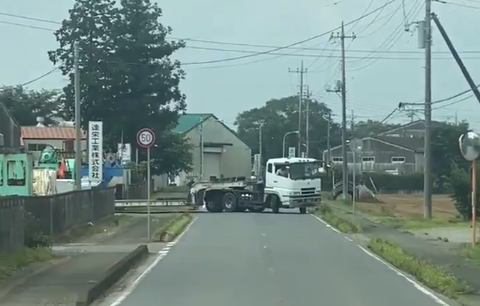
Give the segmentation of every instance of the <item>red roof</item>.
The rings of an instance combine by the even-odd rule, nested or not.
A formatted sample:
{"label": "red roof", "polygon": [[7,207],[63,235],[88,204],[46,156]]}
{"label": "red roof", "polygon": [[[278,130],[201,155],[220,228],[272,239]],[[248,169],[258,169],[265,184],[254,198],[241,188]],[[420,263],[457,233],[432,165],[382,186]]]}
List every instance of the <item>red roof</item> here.
{"label": "red roof", "polygon": [[[74,127],[42,127],[30,126],[28,127],[21,127],[21,133],[23,139],[60,139],[64,140],[71,139],[75,139],[75,131]],[[86,136],[84,132],[82,132],[82,139],[86,139]]]}

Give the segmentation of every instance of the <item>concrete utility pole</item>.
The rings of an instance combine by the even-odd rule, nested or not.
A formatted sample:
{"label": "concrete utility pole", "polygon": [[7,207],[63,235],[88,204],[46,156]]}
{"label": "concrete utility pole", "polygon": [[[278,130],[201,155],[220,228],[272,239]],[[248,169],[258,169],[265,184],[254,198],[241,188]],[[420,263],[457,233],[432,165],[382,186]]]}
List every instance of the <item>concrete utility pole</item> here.
{"label": "concrete utility pole", "polygon": [[290,74],[291,73],[295,73],[300,74],[300,79],[299,100],[299,105],[298,110],[299,114],[298,131],[298,143],[297,156],[301,157],[302,139],[302,106],[303,102],[304,82],[304,74],[306,74],[308,69],[304,69],[304,64],[302,59],[301,64],[301,68],[299,69],[293,70],[289,69]]}
{"label": "concrete utility pole", "polygon": [[432,0],[426,0],[425,5],[425,47],[425,120],[424,153],[424,218],[429,219],[432,217],[432,179],[431,175],[432,165],[431,138],[432,103],[431,96],[431,47],[432,43],[431,38],[431,4]]}
{"label": "concrete utility pole", "polygon": [[342,177],[343,185],[342,196],[345,201],[347,199],[348,191],[348,172],[347,149],[347,141],[346,137],[347,131],[346,98],[346,71],[345,48],[345,38],[353,39],[357,38],[355,34],[349,35],[351,36],[346,36],[344,30],[344,23],[342,22],[341,28],[341,32],[336,34],[336,36],[332,34],[332,38],[336,38],[341,40],[342,72],[342,80],[338,83],[340,83],[340,87],[338,87],[334,90],[328,90],[326,91],[341,92],[342,104]]}
{"label": "concrete utility pole", "polygon": [[331,161],[331,149],[330,142],[331,124],[331,115],[329,115],[327,125],[327,160],[326,160],[329,165]]}
{"label": "concrete utility pole", "polygon": [[260,168],[262,167],[263,163],[262,158],[263,154],[262,153],[263,149],[262,144],[263,140],[261,139],[263,138],[262,135],[263,123],[260,123],[259,128],[259,152]]}
{"label": "concrete utility pole", "polygon": [[[75,41],[74,48],[74,79],[75,101],[75,150],[75,190],[81,190],[81,166],[82,160],[81,137],[82,139],[81,130],[81,123],[80,84],[79,58],[79,43]],[[90,158],[90,156],[87,157]]]}
{"label": "concrete utility pole", "polygon": [[202,180],[204,179],[203,175],[204,177],[204,123],[203,118],[202,116],[199,127],[200,131],[200,174],[200,180]]}
{"label": "concrete utility pole", "polygon": [[306,153],[305,155],[308,159],[309,155],[310,143],[309,131],[309,127],[310,109],[310,100],[311,94],[308,86],[307,85],[306,103],[306,115],[305,113],[306,119]]}

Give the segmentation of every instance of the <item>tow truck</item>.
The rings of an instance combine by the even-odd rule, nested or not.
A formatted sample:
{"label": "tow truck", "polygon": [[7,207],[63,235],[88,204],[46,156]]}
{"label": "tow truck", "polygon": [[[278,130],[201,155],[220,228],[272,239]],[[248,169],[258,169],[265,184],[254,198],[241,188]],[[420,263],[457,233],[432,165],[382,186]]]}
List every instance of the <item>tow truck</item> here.
{"label": "tow truck", "polygon": [[325,164],[317,159],[292,157],[293,158],[274,158],[267,161],[263,175],[254,172],[251,178],[239,177],[207,182],[198,182],[192,185],[197,205],[204,205],[209,212],[243,212],[247,210],[253,212],[262,212],[266,209],[270,209],[275,213],[279,213],[281,208],[292,209],[299,209],[301,214],[305,214],[308,207],[315,207],[321,203],[321,180],[320,175],[325,169]]}

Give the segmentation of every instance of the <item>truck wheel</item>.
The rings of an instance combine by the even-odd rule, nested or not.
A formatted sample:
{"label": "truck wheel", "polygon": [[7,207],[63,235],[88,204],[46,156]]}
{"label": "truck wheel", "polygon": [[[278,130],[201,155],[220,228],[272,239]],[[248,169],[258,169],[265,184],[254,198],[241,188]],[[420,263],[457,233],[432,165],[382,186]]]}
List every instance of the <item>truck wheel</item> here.
{"label": "truck wheel", "polygon": [[230,192],[227,193],[222,196],[222,203],[223,207],[226,212],[234,212],[237,210],[238,204],[237,198],[235,194]]}
{"label": "truck wheel", "polygon": [[248,209],[250,212],[259,213],[263,212],[265,209],[264,207],[253,207],[255,208],[251,207],[253,208],[248,208]]}
{"label": "truck wheel", "polygon": [[272,195],[270,201],[270,206],[274,214],[280,213],[279,212],[280,205],[278,197],[276,195]]}
{"label": "truck wheel", "polygon": [[299,210],[300,210],[300,214],[306,214],[307,210],[306,207],[300,207]]}
{"label": "truck wheel", "polygon": [[208,212],[213,212],[211,213],[220,212],[222,211],[222,207],[220,202],[218,201],[213,200],[209,200],[207,201],[206,202],[206,208]]}

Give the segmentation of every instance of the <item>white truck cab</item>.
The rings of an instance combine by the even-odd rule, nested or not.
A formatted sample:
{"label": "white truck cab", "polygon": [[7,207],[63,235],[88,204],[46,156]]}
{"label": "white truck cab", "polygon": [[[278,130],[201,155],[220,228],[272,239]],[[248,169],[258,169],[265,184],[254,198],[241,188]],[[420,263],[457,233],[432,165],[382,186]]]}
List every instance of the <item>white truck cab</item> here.
{"label": "white truck cab", "polygon": [[274,158],[267,161],[265,172],[265,187],[264,191],[266,197],[275,195],[279,201],[278,205],[282,208],[299,208],[303,214],[307,207],[313,207],[317,205],[321,202],[321,182],[320,173],[325,171],[320,161],[312,158],[295,158]]}

